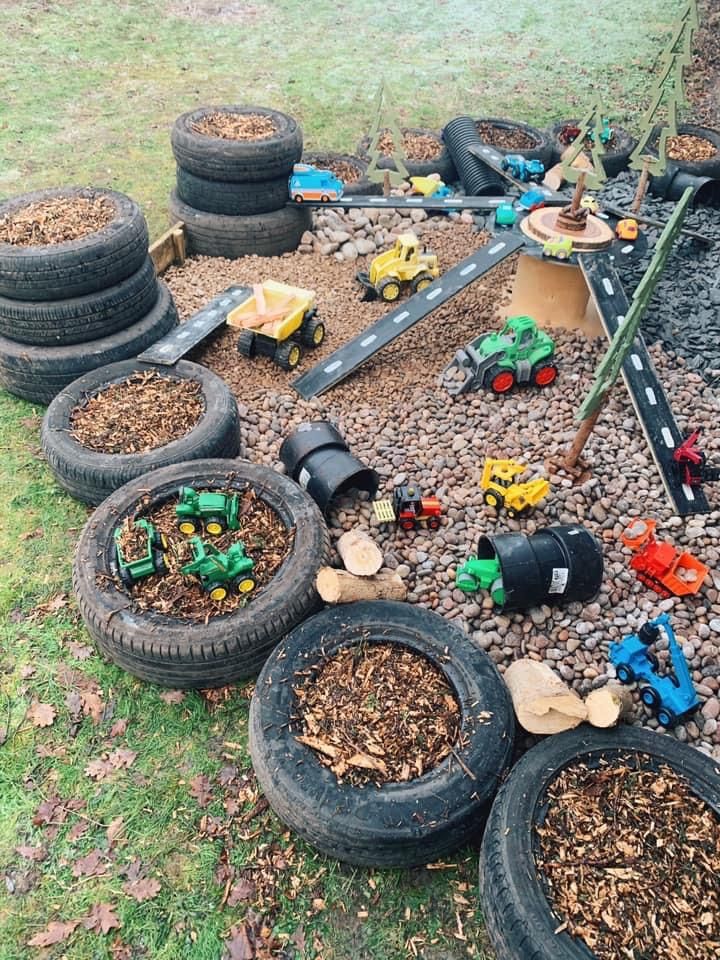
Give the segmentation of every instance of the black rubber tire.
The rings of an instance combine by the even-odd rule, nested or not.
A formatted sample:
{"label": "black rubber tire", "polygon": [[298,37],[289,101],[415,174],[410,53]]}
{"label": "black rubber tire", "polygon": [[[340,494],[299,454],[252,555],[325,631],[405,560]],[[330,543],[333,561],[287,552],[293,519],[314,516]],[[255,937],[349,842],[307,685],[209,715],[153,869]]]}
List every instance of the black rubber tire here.
{"label": "black rubber tire", "polygon": [[363,159],[359,156],[329,152],[303,152],[302,161],[322,169],[330,169],[333,163],[342,162],[352,167],[358,174],[358,180],[344,183],[343,195],[352,196],[377,196],[382,194],[382,183],[374,183],[367,179],[366,173],[368,164],[367,160]]}
{"label": "black rubber tire", "polygon": [[[279,639],[318,608],[319,600],[313,584],[319,568],[328,562],[330,547],[327,529],[317,505],[294,482],[269,468],[243,460],[211,459],[164,467],[118,488],[92,515],[81,534],[74,561],[73,587],[86,628],[102,652],[119,666],[138,677],[167,687],[192,689],[222,686],[256,674]],[[279,514],[286,526],[295,530],[292,550],[269,585],[253,592],[252,602],[244,608],[197,623],[148,611],[133,610],[127,593],[112,582],[105,590],[96,580],[112,577],[115,560],[113,531],[125,518],[133,515],[141,503],[149,508],[175,495],[182,484],[202,489],[245,489],[248,485]]]}
{"label": "black rubber tire", "polygon": [[[611,178],[616,176],[628,167],[630,156],[637,142],[625,129],[613,123],[612,127],[615,137],[615,143],[613,149],[602,154],[603,164],[607,176]],[[560,133],[567,124],[579,125],[580,120],[576,119],[562,120],[548,127],[547,132],[552,148],[551,164],[559,162],[562,154],[568,145],[563,143],[560,139]]]}
{"label": "black rubber tire", "polygon": [[304,232],[312,227],[312,216],[310,208],[304,205],[287,205],[276,211],[266,214],[237,217],[202,212],[183,203],[173,190],[170,200],[170,213],[172,222],[181,221],[185,223],[190,252],[233,259],[247,255],[274,256],[296,249]]}
{"label": "black rubber tire", "polygon": [[[178,164],[189,172],[203,178],[236,183],[263,181],[291,175],[293,165],[301,158],[303,140],[301,128],[293,118],[283,113],[263,107],[241,105],[202,106],[179,116],[174,124],[171,135],[172,150]],[[211,113],[256,114],[271,118],[277,131],[274,136],[260,140],[233,140],[203,135],[193,131],[192,124]]]}
{"label": "black rubber tire", "polygon": [[10,393],[34,403],[48,404],[66,386],[87,372],[120,360],[128,359],[136,356],[167,333],[178,323],[177,312],[168,288],[163,282],[159,282],[160,293],[155,306],[140,320],[126,329],[109,336],[79,344],[56,347],[43,347],[20,344],[0,336],[0,385]]}
{"label": "black rubber tire", "polygon": [[[494,127],[506,130],[516,130],[522,132],[535,141],[535,147],[525,149],[509,150],[490,144],[496,150],[503,155],[510,153],[519,153],[528,160],[534,159],[539,160],[548,168],[551,164],[553,152],[550,139],[545,131],[525,123],[502,118],[487,117],[473,119],[477,130],[480,123],[490,124]],[[483,141],[478,129],[478,136]]]}
{"label": "black rubber tire", "polygon": [[104,289],[118,283],[140,269],[148,253],[148,233],[146,221],[137,203],[121,193],[99,188],[53,188],[24,194],[0,203],[0,219],[32,203],[59,197],[106,198],[115,206],[115,218],[103,229],[76,240],[44,246],[21,246],[0,242],[0,296],[36,301],[63,300]]}
{"label": "black rubber tire", "polygon": [[[298,627],[272,653],[258,679],[250,706],[249,747],[256,776],[274,812],[295,832],[326,854],[349,863],[378,867],[409,866],[439,860],[479,835],[492,798],[510,762],[514,729],[513,713],[508,693],[492,661],[457,628],[438,615],[416,606],[392,601],[362,602],[327,609]],[[456,753],[477,779],[471,779],[452,755],[424,776],[413,781],[360,788],[347,783],[339,784],[331,771],[317,762],[311,749],[297,741],[291,723],[295,710],[293,687],[298,670],[306,670],[345,647],[366,643],[384,643],[395,641],[424,655],[444,671],[461,704],[463,740],[456,745]],[[489,714],[484,723],[479,715],[484,710]]]}
{"label": "black rubber tire", "polygon": [[550,910],[533,857],[533,829],[548,786],[563,769],[577,761],[591,763],[602,757],[617,757],[639,752],[667,765],[687,779],[695,792],[716,810],[720,807],[720,781],[717,764],[700,752],[670,737],[633,727],[601,730],[584,725],[574,730],[549,737],[528,752],[515,766],[496,797],[485,832],[480,857],[480,897],[486,929],[498,960],[590,960],[594,956],[585,945],[565,932],[555,932],[562,922]]}
{"label": "black rubber tire", "polygon": [[[404,161],[409,176],[427,176],[433,173],[438,173],[444,183],[451,184],[457,182],[457,172],[452,159],[438,131],[421,128],[400,127],[400,133],[403,135],[407,133],[429,136],[435,139],[440,143],[442,148],[438,157],[432,160],[415,160],[408,158]],[[369,163],[370,161],[369,149],[372,141],[370,135],[365,135],[358,144],[357,153],[362,159]],[[377,165],[378,169],[395,170],[395,163],[392,157],[381,155]]]}
{"label": "black rubber tire", "polygon": [[[678,135],[687,134],[703,138],[715,146],[716,152],[714,156],[706,160],[700,161],[688,161],[672,160],[671,162],[684,171],[695,176],[708,177],[715,179],[720,179],[720,132],[717,130],[693,124],[677,124]],[[648,153],[657,155],[657,144],[661,129],[660,124],[653,127],[651,138],[647,147]]]}
{"label": "black rubber tire", "polygon": [[17,342],[41,346],[60,346],[80,343],[103,337],[127,328],[149,312],[157,301],[159,292],[153,261],[148,255],[139,270],[113,286],[79,297],[62,300],[39,302],[0,297],[0,334]]}
{"label": "black rubber tire", "polygon": [[[163,367],[131,360],[125,360],[91,371],[70,384],[55,397],[45,414],[41,434],[41,442],[50,468],[61,486],[78,500],[96,505],[125,483],[150,471],[172,464],[215,457],[234,458],[240,453],[240,425],[237,403],[227,384],[219,377],[201,365],[181,360],[171,367]],[[74,439],[71,433],[71,415],[77,405],[113,383],[120,383],[133,374],[155,370],[163,376],[173,380],[191,380],[201,383],[204,411],[198,424],[183,437],[146,453],[128,454],[108,454],[89,449]]]}
{"label": "black rubber tire", "polygon": [[177,195],[184,203],[201,211],[231,216],[260,214],[274,211],[284,207],[289,198],[288,177],[284,176],[269,180],[250,183],[230,183],[202,178],[177,166]]}

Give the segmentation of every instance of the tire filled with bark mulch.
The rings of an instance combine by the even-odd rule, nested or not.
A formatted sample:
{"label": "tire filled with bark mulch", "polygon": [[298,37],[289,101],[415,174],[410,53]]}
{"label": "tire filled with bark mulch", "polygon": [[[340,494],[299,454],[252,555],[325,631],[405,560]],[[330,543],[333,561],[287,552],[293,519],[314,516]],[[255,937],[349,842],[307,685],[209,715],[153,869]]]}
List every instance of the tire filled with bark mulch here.
{"label": "tire filled with bark mulch", "polygon": [[490,117],[474,119],[476,129],[481,141],[493,147],[501,154],[514,153],[522,154],[528,160],[533,159],[540,160],[547,169],[552,159],[552,147],[546,132],[525,123],[501,118]]}
{"label": "tire filled with bark mulch", "polygon": [[509,764],[515,724],[507,690],[490,658],[452,624],[423,608],[393,601],[365,601],[327,609],[299,626],[274,650],[258,679],[250,706],[250,751],[255,772],[271,807],[284,823],[323,852],[349,863],[381,867],[418,865],[440,859],[480,834],[491,800]]}
{"label": "tire filled with bark mulch", "polygon": [[[677,124],[677,137],[668,137],[666,144],[667,157],[682,170],[692,175],[720,179],[720,131],[714,129],[693,124]],[[657,155],[657,146],[662,127],[655,125],[648,146],[648,153]]]}
{"label": "tire filled with bark mulch", "polygon": [[[129,672],[145,680],[176,688],[205,688],[222,686],[256,674],[277,642],[320,605],[314,585],[317,570],[328,562],[329,540],[324,520],[313,500],[293,482],[271,469],[242,460],[205,459],[168,466],[131,481],[109,496],[90,518],[80,537],[73,568],[73,585],[85,626],[103,654]],[[180,487],[190,487],[198,493],[221,493],[239,498],[239,529],[222,531],[219,536],[201,528],[200,539],[223,553],[240,541],[254,564],[255,589],[245,595],[230,593],[217,602],[196,578],[179,570],[192,558],[191,539],[179,529],[176,511]],[[139,519],[149,520],[167,543],[163,574],[153,573],[127,588],[120,577],[113,531]]]}
{"label": "tire filled with bark mulch", "polygon": [[[444,183],[451,184],[457,180],[457,173],[451,157],[438,132],[429,129],[400,127],[400,132],[403,138],[404,163],[410,176],[427,176],[433,173],[439,174]],[[379,169],[395,170],[395,162],[392,155],[394,145],[391,130],[382,130],[378,145],[380,155],[377,165]],[[365,161],[370,162],[370,147],[373,139],[368,134],[358,143],[357,154]]]}
{"label": "tire filled with bark mulch", "polygon": [[660,960],[714,960],[720,953],[720,769],[710,758],[671,737],[631,727],[605,731],[585,726],[550,738],[528,752],[513,769],[494,802],[483,840],[480,862],[480,892],[485,925],[499,960],[622,960],[632,957]]}
{"label": "tire filled with bark mulch", "polygon": [[[603,165],[606,175],[611,178],[616,176],[628,167],[630,157],[636,145],[637,141],[622,127],[616,124],[611,124],[612,136],[608,143],[603,145],[601,153]],[[548,135],[552,150],[552,163],[559,162],[563,153],[573,142],[572,131],[580,125],[580,119],[570,119],[557,122],[548,128]],[[588,138],[585,145],[588,155],[592,148],[592,141]]]}
{"label": "tire filled with bark mulch", "polygon": [[240,453],[240,426],[237,402],[225,382],[206,368],[195,363],[180,361],[170,368],[128,360],[99,368],[72,382],[50,404],[43,421],[41,441],[49,465],[60,485],[77,499],[96,506],[124,483],[162,466],[210,457],[233,458]]}

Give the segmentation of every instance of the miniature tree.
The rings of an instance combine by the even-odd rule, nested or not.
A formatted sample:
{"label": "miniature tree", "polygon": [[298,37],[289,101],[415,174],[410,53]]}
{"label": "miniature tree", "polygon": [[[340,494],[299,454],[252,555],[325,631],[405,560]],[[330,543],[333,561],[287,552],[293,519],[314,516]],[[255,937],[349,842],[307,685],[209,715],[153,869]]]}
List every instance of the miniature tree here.
{"label": "miniature tree", "polygon": [[580,426],[569,451],[563,462],[563,467],[570,472],[575,471],[582,451],[608,398],[610,391],[622,369],[623,364],[631,348],[660,276],[672,249],[672,245],[680,231],[693,191],[689,187],[684,193],[656,245],[654,256],[633,294],[631,306],[615,334],[605,355],[598,366],[595,375],[595,382],[576,415],[576,420],[580,421]]}
{"label": "miniature tree", "polygon": [[[385,183],[390,182],[393,186],[397,186],[409,176],[405,163],[406,157],[404,153],[403,140],[386,81],[382,79],[375,101],[375,120],[371,135],[371,142],[368,150],[371,160],[366,173],[367,178],[373,183]],[[395,164],[395,170],[386,170],[378,168],[378,162],[382,155],[379,149],[379,142],[382,135],[387,129],[390,133],[393,141],[393,149],[391,155]]]}
{"label": "miniature tree", "polygon": [[[580,131],[567,151],[563,154],[562,167],[562,173],[565,180],[570,183],[577,183],[583,173],[583,183],[591,189],[599,189],[607,179],[602,158],[603,151],[602,134],[604,113],[601,99],[598,98],[587,115],[580,123]],[[592,146],[591,150],[592,166],[591,170],[575,167],[573,163],[585,147],[585,142],[592,131]]]}

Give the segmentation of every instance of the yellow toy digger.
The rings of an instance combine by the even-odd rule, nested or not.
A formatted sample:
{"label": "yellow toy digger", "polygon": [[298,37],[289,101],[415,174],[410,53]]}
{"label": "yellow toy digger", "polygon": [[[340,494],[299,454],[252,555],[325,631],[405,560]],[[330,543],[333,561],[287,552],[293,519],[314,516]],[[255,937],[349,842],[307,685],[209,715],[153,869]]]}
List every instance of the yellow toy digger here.
{"label": "yellow toy digger", "polygon": [[496,508],[504,506],[510,518],[528,515],[540,501],[546,497],[550,489],[549,481],[538,477],[527,482],[519,483],[513,482],[513,478],[525,472],[527,466],[511,459],[504,460],[487,458],[485,462],[480,482],[481,489],[485,491],[484,496],[485,503]]}
{"label": "yellow toy digger", "polygon": [[415,234],[408,232],[398,236],[393,248],[375,257],[371,263],[369,272],[358,272],[355,277],[365,288],[363,300],[373,300],[378,296],[387,302],[393,302],[399,298],[403,284],[410,284],[413,294],[425,288],[440,275],[437,256],[433,254],[419,252],[419,240]]}

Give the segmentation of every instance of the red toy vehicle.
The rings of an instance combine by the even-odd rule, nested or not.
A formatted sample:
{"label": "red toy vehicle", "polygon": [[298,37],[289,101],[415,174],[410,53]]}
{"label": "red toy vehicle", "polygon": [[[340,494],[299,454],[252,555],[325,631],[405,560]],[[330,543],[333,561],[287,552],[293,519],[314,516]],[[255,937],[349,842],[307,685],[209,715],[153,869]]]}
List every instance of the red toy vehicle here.
{"label": "red toy vehicle", "polygon": [[697,428],[673,451],[673,459],[681,475],[682,482],[691,487],[699,487],[705,482],[714,482],[720,480],[720,467],[706,464],[706,455],[697,447],[702,428]]}
{"label": "red toy vehicle", "polygon": [[629,565],[635,570],[640,581],[663,597],[692,595],[698,592],[710,569],[687,552],[680,553],[671,543],[657,541],[654,534],[657,521],[638,519],[631,524],[621,536],[623,544],[632,550],[634,554]]}
{"label": "red toy vehicle", "polygon": [[379,521],[384,523],[396,521],[402,529],[408,531],[417,529],[423,522],[430,530],[437,530],[440,526],[440,518],[442,510],[441,504],[437,497],[423,497],[416,487],[409,485],[395,487],[392,502],[388,500],[376,501],[373,506],[376,517]]}

